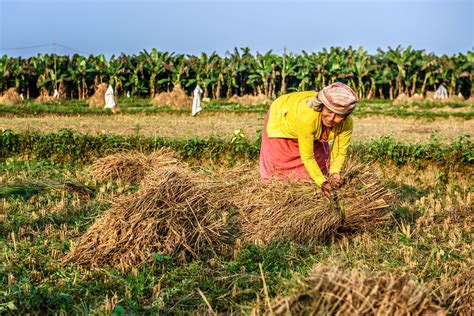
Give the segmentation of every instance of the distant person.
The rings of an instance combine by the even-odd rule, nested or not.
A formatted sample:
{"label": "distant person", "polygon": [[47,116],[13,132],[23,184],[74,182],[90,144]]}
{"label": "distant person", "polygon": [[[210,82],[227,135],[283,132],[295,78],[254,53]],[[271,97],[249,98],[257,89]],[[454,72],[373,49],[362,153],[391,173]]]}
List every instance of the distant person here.
{"label": "distant person", "polygon": [[444,100],[448,98],[448,93],[446,88],[441,84],[436,91],[434,95],[434,99],[439,100]]}
{"label": "distant person", "polygon": [[[287,179],[313,180],[321,189],[325,196],[330,197],[334,195],[334,189],[340,187],[343,183],[340,173],[345,160],[348,146],[351,138],[353,125],[351,114],[356,106],[357,97],[354,91],[345,84],[337,82],[324,88],[319,92],[314,91],[296,92],[283,95],[273,101],[265,119],[260,154],[260,176],[263,182],[272,178]],[[330,153],[328,140],[335,140]]]}
{"label": "distant person", "polygon": [[114,96],[114,91],[111,85],[109,85],[106,91],[105,96],[105,109],[111,109],[115,114],[116,108],[116,104]]}
{"label": "distant person", "polygon": [[204,92],[198,84],[194,90],[194,95],[192,107],[192,116],[194,116],[199,112],[202,110],[201,105],[201,94]]}

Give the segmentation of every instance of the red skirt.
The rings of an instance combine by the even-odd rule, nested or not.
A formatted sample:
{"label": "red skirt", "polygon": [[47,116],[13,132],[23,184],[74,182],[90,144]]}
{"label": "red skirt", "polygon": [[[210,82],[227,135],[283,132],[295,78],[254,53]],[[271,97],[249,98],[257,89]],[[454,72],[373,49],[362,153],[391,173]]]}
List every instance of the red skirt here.
{"label": "red skirt", "polygon": [[[312,180],[301,159],[297,139],[277,138],[269,138],[267,132],[267,125],[269,117],[268,111],[265,118],[260,153],[260,158],[259,167],[261,180],[265,182],[272,178],[285,179]],[[328,176],[329,165],[330,161],[329,146],[327,142],[314,141],[314,151],[315,159],[323,174]]]}

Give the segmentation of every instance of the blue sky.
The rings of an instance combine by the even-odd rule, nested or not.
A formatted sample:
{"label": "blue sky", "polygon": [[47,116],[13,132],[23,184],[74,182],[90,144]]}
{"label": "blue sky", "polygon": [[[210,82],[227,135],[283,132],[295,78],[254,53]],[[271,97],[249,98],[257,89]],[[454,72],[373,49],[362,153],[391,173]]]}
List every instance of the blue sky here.
{"label": "blue sky", "polygon": [[[144,49],[149,50],[154,47],[160,50],[191,54],[216,51],[221,54],[236,47],[248,47],[254,52],[265,52],[271,49],[281,54],[284,47],[293,52],[316,51],[333,46],[362,46],[372,53],[379,47],[385,50],[389,47],[412,45],[416,48],[439,54],[453,54],[474,49],[473,0],[325,0],[295,0],[291,1],[245,0],[200,1],[182,0],[155,1],[147,0],[130,1],[95,0],[0,0],[0,54],[28,56],[56,51],[61,54],[94,54],[103,53],[107,56],[120,53],[135,54]],[[59,43],[55,47],[50,43]]]}

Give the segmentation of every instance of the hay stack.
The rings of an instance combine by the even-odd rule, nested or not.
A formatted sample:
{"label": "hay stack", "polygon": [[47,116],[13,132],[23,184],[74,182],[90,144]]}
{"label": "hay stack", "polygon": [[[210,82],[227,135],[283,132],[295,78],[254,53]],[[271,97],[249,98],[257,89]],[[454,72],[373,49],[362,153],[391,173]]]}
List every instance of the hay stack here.
{"label": "hay stack", "polygon": [[77,245],[64,259],[64,263],[72,262],[95,266],[107,264],[115,266],[122,270],[126,270],[131,267],[149,261],[154,253],[173,256],[180,254],[183,259],[188,256],[197,257],[204,255],[225,255],[231,252],[233,240],[232,223],[229,219],[233,208],[229,203],[213,199],[212,189],[199,181],[199,177],[183,167],[175,165],[152,169],[144,179],[138,192],[124,197],[113,203],[112,208],[108,211],[79,238]]}
{"label": "hay stack", "polygon": [[415,93],[415,94],[408,99],[408,101],[409,103],[422,102],[424,101],[424,99],[423,95],[420,95]]}
{"label": "hay stack", "polygon": [[4,94],[3,96],[0,96],[0,104],[7,105],[14,105],[21,104],[24,102],[23,101],[18,93],[16,88],[9,88]]}
{"label": "hay stack", "polygon": [[463,94],[459,94],[457,95],[453,95],[449,97],[445,100],[443,101],[448,102],[465,102],[466,99],[461,95]]}
{"label": "hay stack", "polygon": [[397,96],[397,97],[393,102],[394,105],[402,104],[404,103],[408,103],[409,101],[409,97],[404,93],[402,93]]}
{"label": "hay stack", "polygon": [[229,196],[236,196],[232,202],[236,204],[241,212],[242,237],[245,241],[265,244],[274,241],[294,240],[303,243],[311,243],[319,240],[337,231],[347,231],[365,229],[385,223],[391,218],[386,209],[391,195],[383,185],[380,177],[368,166],[348,161],[342,174],[346,183],[337,191],[338,197],[337,201],[330,201],[321,194],[320,190],[315,187],[314,183],[286,183],[275,181],[265,185],[259,184],[258,175],[254,175],[252,181],[235,186],[236,176],[229,177],[234,182],[233,191],[236,186],[241,187],[242,191],[238,193],[229,193]]}
{"label": "hay stack", "polygon": [[59,101],[59,99],[55,97],[47,95],[41,95],[37,97],[34,102],[36,104],[48,103],[57,102]]}
{"label": "hay stack", "polygon": [[433,91],[427,91],[426,94],[424,101],[427,102],[434,102],[438,101],[434,98],[435,92]]}
{"label": "hay stack", "polygon": [[179,163],[173,152],[165,149],[160,149],[147,156],[138,152],[124,152],[118,153],[101,158],[95,161],[91,167],[89,172],[96,181],[104,181],[108,180],[119,181],[123,183],[136,184],[143,180],[145,174],[153,168]]}
{"label": "hay stack", "polygon": [[178,108],[191,108],[192,103],[193,99],[185,94],[184,90],[179,86],[173,88],[172,92],[163,92],[158,94],[151,100],[151,104],[159,106],[170,106]]}
{"label": "hay stack", "polygon": [[315,266],[308,277],[299,282],[294,294],[276,301],[272,307],[272,314],[279,315],[361,315],[428,315],[443,314],[441,308],[434,304],[429,298],[428,291],[420,287],[412,280],[408,276],[396,277],[389,275],[381,275],[371,276],[356,270],[346,273],[334,267]]}
{"label": "hay stack", "polygon": [[100,83],[97,87],[93,96],[89,99],[87,103],[90,108],[94,107],[103,108],[105,105],[105,94],[108,87],[108,84],[104,83]]}
{"label": "hay stack", "polygon": [[259,94],[256,96],[251,95],[237,96],[235,95],[228,99],[228,102],[241,104],[242,105],[260,105],[262,104],[266,105],[270,105],[272,101],[272,100],[268,98],[263,94]]}

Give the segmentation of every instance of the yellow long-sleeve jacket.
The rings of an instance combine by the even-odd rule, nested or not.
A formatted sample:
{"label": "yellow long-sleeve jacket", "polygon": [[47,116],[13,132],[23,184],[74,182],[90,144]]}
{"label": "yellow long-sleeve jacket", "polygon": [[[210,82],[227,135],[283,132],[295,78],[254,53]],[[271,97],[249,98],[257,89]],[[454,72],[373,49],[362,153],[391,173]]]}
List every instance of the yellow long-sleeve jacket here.
{"label": "yellow long-sleeve jacket", "polygon": [[[289,138],[298,140],[299,150],[302,161],[309,174],[319,187],[326,181],[326,179],[314,158],[314,141],[319,140],[322,133],[323,127],[321,120],[321,113],[316,111],[312,108],[308,107],[306,101],[314,98],[317,92],[313,91],[307,91],[305,92],[296,92],[283,95],[272,102],[267,126],[267,133],[270,138]],[[352,135],[353,123],[352,118],[350,115],[340,123],[333,127],[330,133],[328,140],[334,140],[330,156],[330,174],[339,173],[344,163],[348,146]]]}

